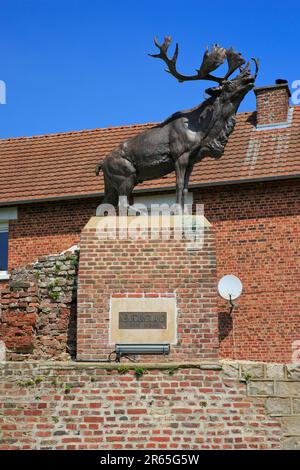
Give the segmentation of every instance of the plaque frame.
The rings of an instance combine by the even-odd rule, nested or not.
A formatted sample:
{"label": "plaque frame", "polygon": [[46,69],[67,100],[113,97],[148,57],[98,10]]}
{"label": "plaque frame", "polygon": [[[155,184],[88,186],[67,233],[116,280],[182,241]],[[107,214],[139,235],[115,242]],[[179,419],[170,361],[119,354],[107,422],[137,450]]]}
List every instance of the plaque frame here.
{"label": "plaque frame", "polygon": [[[148,344],[165,343],[177,345],[177,305],[175,297],[128,297],[120,298],[112,295],[110,299],[110,315],[109,338],[109,344],[114,345],[119,343],[124,344]],[[119,313],[127,313],[166,313],[166,328],[119,328]]]}

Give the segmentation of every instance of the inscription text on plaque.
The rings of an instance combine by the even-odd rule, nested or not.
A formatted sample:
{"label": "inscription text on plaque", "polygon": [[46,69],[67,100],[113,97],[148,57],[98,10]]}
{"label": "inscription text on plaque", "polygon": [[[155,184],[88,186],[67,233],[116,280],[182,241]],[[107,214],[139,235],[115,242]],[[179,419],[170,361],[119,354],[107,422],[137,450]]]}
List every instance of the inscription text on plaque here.
{"label": "inscription text on plaque", "polygon": [[167,329],[167,312],[119,312],[119,329]]}

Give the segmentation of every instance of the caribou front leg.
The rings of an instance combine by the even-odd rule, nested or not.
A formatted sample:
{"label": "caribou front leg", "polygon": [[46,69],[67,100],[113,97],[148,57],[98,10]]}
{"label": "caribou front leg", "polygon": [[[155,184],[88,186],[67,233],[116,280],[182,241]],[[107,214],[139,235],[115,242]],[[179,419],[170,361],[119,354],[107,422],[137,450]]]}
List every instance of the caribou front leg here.
{"label": "caribou front leg", "polygon": [[189,153],[184,153],[179,157],[175,163],[176,183],[176,202],[181,206],[182,210],[183,212],[184,210],[184,202],[185,204],[184,191],[185,177],[188,166],[189,160]]}

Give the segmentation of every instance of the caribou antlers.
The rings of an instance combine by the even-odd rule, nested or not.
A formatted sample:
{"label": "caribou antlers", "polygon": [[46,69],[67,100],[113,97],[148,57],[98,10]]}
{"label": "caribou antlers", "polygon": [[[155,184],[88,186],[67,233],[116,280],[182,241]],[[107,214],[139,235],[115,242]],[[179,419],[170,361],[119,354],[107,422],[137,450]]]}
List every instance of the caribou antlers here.
{"label": "caribou antlers", "polygon": [[[227,49],[221,47],[217,44],[213,45],[211,51],[207,48],[204,54],[202,63],[196,75],[189,76],[183,75],[176,70],[176,65],[179,49],[178,43],[176,43],[175,51],[172,58],[168,57],[167,52],[172,40],[171,36],[165,36],[163,44],[159,44],[157,38],[155,37],[154,42],[160,52],[157,54],[148,54],[152,57],[161,59],[167,64],[168,68],[166,71],[171,74],[180,82],[195,80],[209,80],[214,81],[221,85],[226,80],[239,68],[246,63],[240,53],[236,52],[233,48]],[[228,64],[228,71],[223,78],[216,77],[210,74],[224,62],[226,57]]]}

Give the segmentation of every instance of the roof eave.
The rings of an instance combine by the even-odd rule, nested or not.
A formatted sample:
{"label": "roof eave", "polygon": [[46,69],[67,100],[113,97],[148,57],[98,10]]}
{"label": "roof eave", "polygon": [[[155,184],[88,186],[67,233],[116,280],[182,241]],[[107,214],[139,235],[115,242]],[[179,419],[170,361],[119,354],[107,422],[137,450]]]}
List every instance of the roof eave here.
{"label": "roof eave", "polygon": [[[243,179],[217,181],[213,182],[198,183],[190,184],[188,189],[193,190],[218,186],[241,185],[245,184],[269,182],[275,181],[296,179],[300,179],[300,172],[299,174],[281,175],[262,177]],[[47,197],[45,198],[36,198],[20,200],[0,201],[0,207],[15,205],[21,205],[37,203],[66,201],[80,199],[85,199],[100,198],[105,194],[102,192],[95,193],[77,194],[72,195]],[[160,192],[175,191],[176,189],[175,185],[169,185],[171,186],[166,186],[150,188],[142,188],[134,190],[134,194],[155,193]]]}

